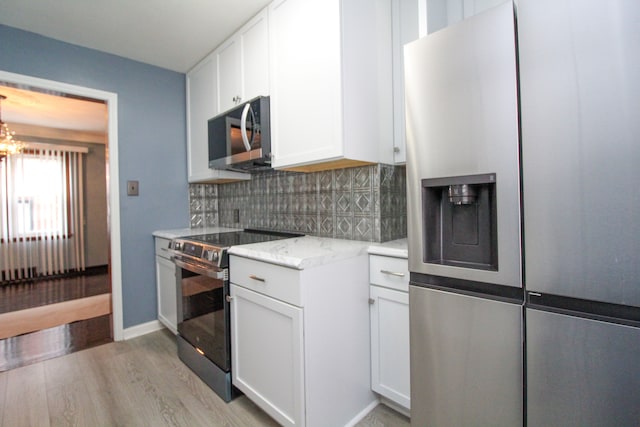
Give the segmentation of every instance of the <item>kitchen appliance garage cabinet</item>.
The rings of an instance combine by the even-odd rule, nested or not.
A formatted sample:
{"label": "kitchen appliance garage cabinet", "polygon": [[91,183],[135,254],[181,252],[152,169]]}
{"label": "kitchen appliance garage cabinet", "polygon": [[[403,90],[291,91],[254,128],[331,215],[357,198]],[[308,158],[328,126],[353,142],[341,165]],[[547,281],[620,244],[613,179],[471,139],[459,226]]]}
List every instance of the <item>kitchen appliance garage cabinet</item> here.
{"label": "kitchen appliance garage cabinet", "polygon": [[[334,258],[330,262],[293,268],[233,255],[253,245],[233,247],[230,252],[231,312],[233,384],[268,414],[284,426],[308,426],[347,425],[360,419],[378,403],[370,387],[368,303],[367,256],[365,249],[357,256]],[[311,241],[332,240],[304,237]]]}

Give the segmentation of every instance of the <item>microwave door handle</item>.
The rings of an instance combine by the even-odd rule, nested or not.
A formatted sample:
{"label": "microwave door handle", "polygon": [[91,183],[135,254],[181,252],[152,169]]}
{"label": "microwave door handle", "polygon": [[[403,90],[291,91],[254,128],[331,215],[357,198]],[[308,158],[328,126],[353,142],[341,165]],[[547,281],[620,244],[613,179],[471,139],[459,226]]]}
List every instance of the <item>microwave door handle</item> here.
{"label": "microwave door handle", "polygon": [[248,113],[251,108],[251,107],[250,103],[246,103],[242,113],[240,127],[241,135],[243,142],[244,145],[247,152],[251,150],[251,145],[248,138],[246,130],[246,125],[247,117]]}

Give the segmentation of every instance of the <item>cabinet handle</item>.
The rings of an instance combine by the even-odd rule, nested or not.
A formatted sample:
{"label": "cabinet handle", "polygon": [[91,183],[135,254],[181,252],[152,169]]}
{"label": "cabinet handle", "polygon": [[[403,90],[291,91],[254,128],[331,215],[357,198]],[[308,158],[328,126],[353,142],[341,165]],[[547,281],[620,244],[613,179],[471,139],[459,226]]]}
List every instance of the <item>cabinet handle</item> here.
{"label": "cabinet handle", "polygon": [[254,275],[252,274],[248,276],[250,277],[248,278],[261,282],[265,282],[265,279]]}
{"label": "cabinet handle", "polygon": [[392,272],[393,271],[384,270],[380,270],[380,272],[384,274],[391,275],[399,277],[404,277],[405,275],[404,273]]}
{"label": "cabinet handle", "polygon": [[230,303],[232,301],[233,297],[229,295],[226,295],[225,298],[228,303]]}
{"label": "cabinet handle", "polygon": [[369,305],[373,305],[375,303],[375,299],[371,298],[368,299]]}

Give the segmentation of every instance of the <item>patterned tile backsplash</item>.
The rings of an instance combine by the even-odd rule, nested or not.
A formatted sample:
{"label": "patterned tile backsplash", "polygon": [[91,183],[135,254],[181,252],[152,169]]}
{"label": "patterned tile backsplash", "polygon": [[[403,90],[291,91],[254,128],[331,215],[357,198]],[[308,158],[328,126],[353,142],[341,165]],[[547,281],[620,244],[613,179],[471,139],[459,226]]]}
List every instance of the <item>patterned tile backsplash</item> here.
{"label": "patterned tile backsplash", "polygon": [[381,242],[407,237],[406,208],[406,176],[404,167],[379,164],[369,166],[311,173],[301,173],[281,171],[265,171],[252,174],[252,180],[226,184],[190,184],[189,192],[191,227],[212,226],[222,226],[242,228],[255,228],[294,232],[324,237]]}

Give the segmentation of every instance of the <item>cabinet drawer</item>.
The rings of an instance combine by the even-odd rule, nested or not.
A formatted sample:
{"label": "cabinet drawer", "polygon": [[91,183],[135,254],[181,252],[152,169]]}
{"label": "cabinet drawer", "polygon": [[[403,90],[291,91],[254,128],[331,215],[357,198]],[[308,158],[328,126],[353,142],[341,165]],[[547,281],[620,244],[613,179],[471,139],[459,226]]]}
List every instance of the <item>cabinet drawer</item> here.
{"label": "cabinet drawer", "polygon": [[302,297],[300,275],[300,270],[293,269],[268,263],[230,255],[229,264],[230,281],[235,284],[282,301],[298,306],[303,306],[302,301]]}
{"label": "cabinet drawer", "polygon": [[370,277],[370,283],[406,292],[408,292],[409,275],[408,268],[408,259],[373,255],[369,255]]}
{"label": "cabinet drawer", "polygon": [[168,250],[168,247],[171,240],[169,239],[159,237],[155,237],[155,254],[158,256],[168,259],[170,259],[170,255],[167,250]]}

